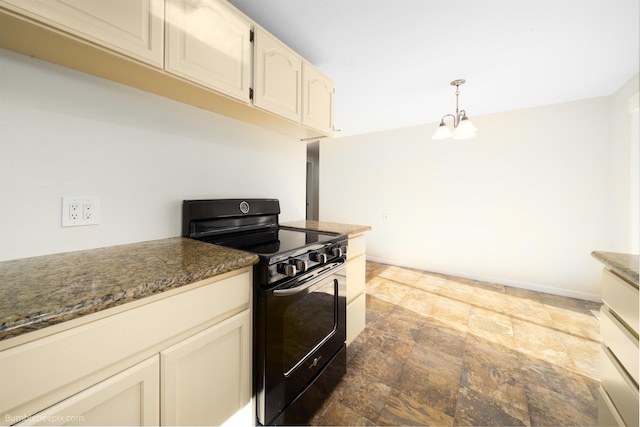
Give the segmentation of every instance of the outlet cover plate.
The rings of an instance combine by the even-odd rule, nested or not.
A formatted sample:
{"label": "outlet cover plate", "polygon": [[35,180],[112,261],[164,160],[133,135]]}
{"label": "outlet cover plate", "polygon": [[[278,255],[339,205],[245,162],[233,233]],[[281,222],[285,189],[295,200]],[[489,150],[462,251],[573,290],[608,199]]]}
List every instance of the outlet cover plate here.
{"label": "outlet cover plate", "polygon": [[95,225],[99,224],[100,216],[100,198],[96,196],[63,196],[62,201],[62,227],[66,227],[86,225]]}

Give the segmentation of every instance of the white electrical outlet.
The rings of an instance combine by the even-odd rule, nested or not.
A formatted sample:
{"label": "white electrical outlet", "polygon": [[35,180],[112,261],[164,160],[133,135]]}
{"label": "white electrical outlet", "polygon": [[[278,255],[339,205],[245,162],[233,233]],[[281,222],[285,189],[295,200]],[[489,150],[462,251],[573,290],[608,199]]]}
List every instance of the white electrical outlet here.
{"label": "white electrical outlet", "polygon": [[62,201],[62,227],[89,225],[94,225],[99,224],[99,213],[100,201],[99,197],[93,196],[63,196]]}

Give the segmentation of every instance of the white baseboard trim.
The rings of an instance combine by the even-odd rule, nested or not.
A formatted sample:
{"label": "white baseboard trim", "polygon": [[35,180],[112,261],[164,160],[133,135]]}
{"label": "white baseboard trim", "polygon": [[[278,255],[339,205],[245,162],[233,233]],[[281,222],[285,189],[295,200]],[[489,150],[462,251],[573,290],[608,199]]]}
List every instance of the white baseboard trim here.
{"label": "white baseboard trim", "polygon": [[569,290],[532,283],[526,282],[514,281],[509,279],[498,277],[487,276],[445,269],[436,269],[423,266],[412,265],[382,258],[372,257],[367,254],[366,257],[367,261],[407,268],[440,274],[487,282],[508,286],[550,294],[568,297],[600,303],[602,302],[601,295],[581,292]]}

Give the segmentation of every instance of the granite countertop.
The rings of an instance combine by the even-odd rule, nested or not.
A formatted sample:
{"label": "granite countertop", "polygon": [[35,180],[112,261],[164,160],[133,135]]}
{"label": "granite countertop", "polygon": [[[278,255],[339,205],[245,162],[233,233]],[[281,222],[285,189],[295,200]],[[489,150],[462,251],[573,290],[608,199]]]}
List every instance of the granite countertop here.
{"label": "granite countertop", "polygon": [[257,263],[257,255],[181,237],[167,239],[0,262],[0,340],[23,334],[172,289]]}
{"label": "granite countertop", "polygon": [[638,286],[639,280],[640,261],[639,263],[640,256],[631,254],[609,252],[595,251],[591,253],[593,257],[604,264],[608,268],[635,285]]}
{"label": "granite countertop", "polygon": [[305,229],[324,232],[330,232],[349,235],[351,236],[372,230],[370,226],[359,225],[317,221],[303,220],[299,221],[288,222],[280,224],[280,225],[289,227]]}

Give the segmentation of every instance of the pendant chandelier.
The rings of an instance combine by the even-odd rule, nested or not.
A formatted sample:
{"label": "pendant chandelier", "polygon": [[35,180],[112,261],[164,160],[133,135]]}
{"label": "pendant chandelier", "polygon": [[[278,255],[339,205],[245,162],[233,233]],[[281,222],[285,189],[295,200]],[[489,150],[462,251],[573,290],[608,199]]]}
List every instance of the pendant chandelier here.
{"label": "pendant chandelier", "polygon": [[[455,114],[448,114],[442,117],[440,124],[433,136],[433,139],[444,139],[452,137],[455,139],[467,139],[475,137],[478,129],[473,125],[466,115],[465,110],[459,110],[458,104],[459,86],[467,81],[463,79],[458,79],[451,82],[451,85],[456,87],[456,110]],[[453,133],[445,123],[445,118],[452,117],[453,119]]]}

